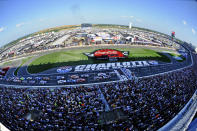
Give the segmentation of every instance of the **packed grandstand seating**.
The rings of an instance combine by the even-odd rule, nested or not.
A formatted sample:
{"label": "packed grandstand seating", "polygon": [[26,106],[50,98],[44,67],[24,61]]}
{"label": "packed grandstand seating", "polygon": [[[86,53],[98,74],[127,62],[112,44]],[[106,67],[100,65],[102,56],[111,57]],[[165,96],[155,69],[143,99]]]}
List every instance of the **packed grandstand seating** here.
{"label": "packed grandstand seating", "polygon": [[[4,56],[0,58],[0,60],[4,60],[8,58],[11,58],[15,56],[26,55],[24,54],[33,53],[39,51],[45,51],[51,49],[55,49],[67,47],[78,46],[78,43],[69,43],[71,44],[61,45],[55,45],[43,46],[39,46],[35,48],[32,47],[24,50],[24,52],[13,55]],[[165,47],[172,48],[171,46],[164,44],[166,43],[158,44],[159,45],[155,44],[138,42],[133,42],[133,43],[126,41],[120,42],[116,41],[113,43],[118,44],[124,44],[139,45],[143,45],[159,47]],[[104,44],[111,44],[107,42],[103,42],[105,43],[101,43]]]}
{"label": "packed grandstand seating", "polygon": [[[78,87],[62,88],[30,88],[0,87],[0,118],[2,123],[8,128],[12,130],[53,130],[57,129],[62,130],[68,130],[72,129],[83,130],[91,130],[95,129],[114,130],[155,130],[160,128],[175,116],[184,106],[189,100],[195,91],[197,83],[197,75],[192,68],[188,68],[181,71],[166,74],[147,78],[140,79],[137,81],[132,81],[90,86],[86,87],[82,86]],[[107,112],[110,112],[111,116],[122,113],[124,117],[119,116],[109,120],[105,120],[108,116]]]}

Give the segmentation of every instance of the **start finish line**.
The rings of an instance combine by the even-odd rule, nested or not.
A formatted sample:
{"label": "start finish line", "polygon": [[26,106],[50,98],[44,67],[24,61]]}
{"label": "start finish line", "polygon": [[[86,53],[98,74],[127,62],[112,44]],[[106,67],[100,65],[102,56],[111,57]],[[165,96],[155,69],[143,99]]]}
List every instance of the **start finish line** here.
{"label": "start finish line", "polygon": [[57,71],[59,73],[75,72],[92,71],[103,70],[116,69],[123,68],[127,68],[144,67],[154,65],[158,65],[158,61],[152,60],[148,60],[150,61],[138,61],[122,62],[107,63],[93,64],[81,65],[75,66],[71,67],[73,66],[66,66],[58,68]]}
{"label": "start finish line", "polygon": [[103,70],[115,69],[124,68],[138,67],[142,67],[154,65],[158,65],[158,62],[156,61],[152,61],[152,60],[150,61],[138,61],[122,62],[106,63],[96,64],[80,65],[79,65],[75,67],[74,68],[74,72],[88,71]]}

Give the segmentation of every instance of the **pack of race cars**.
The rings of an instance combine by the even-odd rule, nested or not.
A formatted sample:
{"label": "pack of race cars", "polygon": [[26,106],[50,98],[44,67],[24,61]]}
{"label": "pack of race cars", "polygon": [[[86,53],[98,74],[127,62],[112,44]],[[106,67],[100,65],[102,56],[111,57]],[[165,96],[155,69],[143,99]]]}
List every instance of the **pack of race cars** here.
{"label": "pack of race cars", "polygon": [[57,76],[58,82],[57,80],[57,84],[64,84],[79,83],[94,82],[109,80],[110,80],[111,76],[112,78],[116,76],[116,73],[114,72],[110,72],[108,73],[93,73],[83,74],[79,75],[79,74],[72,75],[68,75],[68,77],[67,78],[63,77],[61,77]]}
{"label": "pack of race cars", "polygon": [[31,75],[33,76],[24,76],[20,77],[14,76],[10,77],[2,76],[1,74],[0,79],[0,83],[5,83],[21,85],[67,85],[74,84],[87,83],[104,81],[108,81],[112,79],[117,79],[117,75],[115,72],[111,71],[112,72],[105,72],[107,73],[102,72],[96,73],[92,73],[74,74],[65,74],[57,75],[59,74],[53,75],[37,76]]}

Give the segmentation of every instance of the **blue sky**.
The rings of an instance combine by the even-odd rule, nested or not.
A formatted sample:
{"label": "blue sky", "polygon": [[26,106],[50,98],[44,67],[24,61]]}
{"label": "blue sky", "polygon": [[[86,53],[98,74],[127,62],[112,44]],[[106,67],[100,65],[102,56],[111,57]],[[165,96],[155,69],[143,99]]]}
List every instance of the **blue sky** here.
{"label": "blue sky", "polygon": [[52,27],[63,25],[80,24],[86,22],[97,24],[101,23],[104,24],[121,24],[128,25],[129,22],[133,22],[133,26],[143,27],[151,29],[168,34],[172,31],[176,31],[176,37],[180,39],[191,43],[197,46],[197,0],[71,0],[5,0],[0,0],[0,46],[1,46],[11,41],[28,34],[47,28]]}

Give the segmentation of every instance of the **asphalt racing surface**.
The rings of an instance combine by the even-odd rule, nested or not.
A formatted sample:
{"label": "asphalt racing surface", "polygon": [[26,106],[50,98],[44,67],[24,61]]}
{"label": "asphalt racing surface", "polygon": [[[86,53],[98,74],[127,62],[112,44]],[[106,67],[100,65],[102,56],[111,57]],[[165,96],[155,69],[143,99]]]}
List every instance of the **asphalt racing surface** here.
{"label": "asphalt racing surface", "polygon": [[[122,76],[126,76],[124,72],[120,69],[114,69],[104,70],[94,71],[74,72],[70,72],[62,74],[56,72],[57,68],[47,70],[38,74],[32,74],[28,73],[27,68],[30,63],[37,58],[43,55],[50,53],[65,50],[65,51],[69,49],[67,49],[63,49],[59,50],[54,50],[37,54],[36,55],[36,56],[31,59],[21,67],[18,71],[18,77],[25,77],[25,78],[29,77],[32,79],[27,80],[27,83],[22,83],[10,81],[9,82],[5,81],[1,81],[0,84],[16,85],[33,86],[46,86],[67,85],[87,84],[98,83],[117,81],[121,81],[129,79],[128,78]],[[192,63],[191,57],[189,53],[185,61],[181,62],[176,61],[173,57],[166,53],[167,54],[163,53],[166,55],[171,59],[171,63],[163,63],[161,62],[157,65],[153,65],[142,67],[131,67],[126,69],[128,69],[136,75],[134,76],[140,77],[152,75],[166,72],[182,68],[188,66]],[[69,81],[65,83],[58,84],[57,81],[57,77],[61,77],[62,76],[66,78],[67,79],[71,77],[73,75],[77,75],[81,78],[85,79],[85,81],[81,81],[77,82],[77,80]],[[124,45],[125,46],[120,45],[122,46],[108,46],[90,47],[93,48],[97,49],[104,48],[111,48],[115,47],[124,48],[135,48],[137,47]],[[35,79],[37,77],[42,77],[40,78],[46,77],[50,77],[50,81],[49,79],[46,84],[40,84],[40,79]],[[12,67],[8,72],[6,75],[7,78],[12,77],[17,67]],[[164,50],[163,48],[157,48],[145,46],[142,47],[159,51]],[[99,79],[98,73],[99,74],[100,72],[100,74],[105,73],[108,77],[103,79]],[[78,49],[83,48],[91,48],[89,47],[77,47]],[[31,83],[29,82],[33,80],[35,80],[35,83]],[[18,61],[16,65],[20,65],[20,61]],[[88,77],[83,77],[88,74]],[[69,48],[70,51],[73,48]]]}

